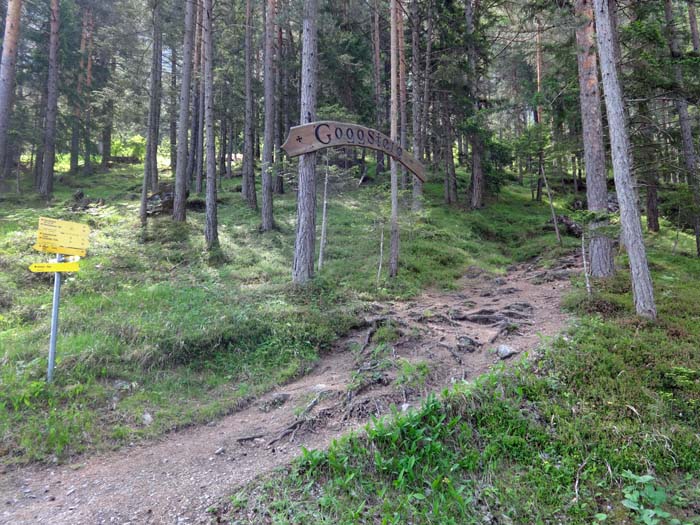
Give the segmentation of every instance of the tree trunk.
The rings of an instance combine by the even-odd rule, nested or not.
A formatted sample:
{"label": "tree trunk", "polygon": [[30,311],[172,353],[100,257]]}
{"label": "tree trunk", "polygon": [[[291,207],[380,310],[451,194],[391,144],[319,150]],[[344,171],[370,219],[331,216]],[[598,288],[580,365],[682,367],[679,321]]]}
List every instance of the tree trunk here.
{"label": "tree trunk", "polygon": [[237,131],[235,128],[234,121],[230,121],[228,126],[229,136],[227,143],[228,146],[226,152],[226,178],[230,180],[233,176],[232,169],[232,158],[237,149],[238,148],[234,149],[234,144],[237,139]]}
{"label": "tree trunk", "polygon": [[430,95],[430,81],[432,50],[432,36],[433,28],[432,11],[433,5],[432,0],[430,0],[428,4],[426,43],[425,65],[423,82],[422,103],[422,114],[421,118],[422,126],[422,132],[421,143],[423,155],[423,159],[418,160],[424,160],[429,163],[430,158],[429,121]]}
{"label": "tree trunk", "polygon": [[[412,106],[412,128],[413,152],[416,159],[421,163],[423,158],[421,139],[421,122],[420,118],[421,114],[419,72],[420,68],[419,45],[419,34],[420,26],[418,0],[413,0],[411,6],[411,25],[412,47],[411,82]],[[423,192],[422,181],[414,176],[413,179],[413,194],[412,207],[413,211],[419,211],[422,207],[422,196]]]}
{"label": "tree trunk", "polygon": [[82,16],[82,21],[81,38],[79,52],[80,57],[73,113],[71,136],[70,155],[70,173],[76,173],[78,169],[79,159],[80,130],[81,126],[82,114],[81,108],[82,102],[83,78],[85,66],[85,56],[87,43],[88,21],[88,9],[83,9]]}
{"label": "tree trunk", "polygon": [[153,64],[155,71],[155,81],[154,90],[151,94],[151,103],[153,106],[153,117],[152,128],[149,133],[151,153],[150,162],[150,182],[151,190],[154,194],[159,191],[158,157],[158,148],[160,141],[160,126],[161,110],[162,88],[162,40],[163,34],[160,10],[161,8],[159,4],[157,16],[157,28],[154,26],[154,41]]}
{"label": "tree trunk", "polygon": [[246,0],[245,55],[245,112],[244,135],[243,169],[242,178],[242,196],[250,208],[257,210],[257,196],[255,184],[255,177],[254,170],[255,166],[254,153],[254,110],[253,89],[252,85],[253,79],[252,34],[253,28],[251,0]]}
{"label": "tree trunk", "polygon": [[[324,181],[324,185],[322,209],[322,217],[321,232],[318,262],[318,271],[320,272],[323,266],[324,260],[325,249],[327,241],[327,224],[328,186],[329,175],[328,162],[328,158],[326,155],[326,167]],[[363,156],[366,151],[367,150],[363,149]]]}
{"label": "tree trunk", "polygon": [[692,126],[688,111],[688,103],[683,93],[684,87],[683,73],[680,62],[682,58],[681,48],[674,23],[673,6],[671,0],[665,0],[665,16],[667,25],[668,43],[670,48],[673,67],[675,86],[674,100],[676,111],[679,117],[683,151],[683,156],[689,185],[692,192],[694,205],[693,218],[696,242],[696,251],[700,258],[700,182],[697,171],[698,165],[692,133]]}
{"label": "tree trunk", "polygon": [[187,173],[188,189],[193,186],[199,154],[201,150],[200,140],[201,102],[201,84],[200,80],[202,76],[201,66],[202,48],[202,4],[199,0],[195,3],[196,7],[195,17],[194,38],[192,88],[190,97],[192,109],[190,144],[188,156]]}
{"label": "tree trunk", "polygon": [[445,174],[444,189],[444,196],[445,204],[455,204],[457,201],[457,188],[453,149],[455,137],[454,136],[449,107],[447,101],[447,96],[441,95],[441,112],[442,116],[441,127],[443,140],[441,145],[444,161],[444,170]]}
{"label": "tree trunk", "polygon": [[198,85],[199,85],[198,91],[199,95],[197,133],[196,149],[194,157],[195,161],[194,171],[195,185],[195,191],[199,194],[203,192],[204,164],[204,156],[205,150],[204,146],[205,134],[205,92],[204,56],[205,52],[203,27],[205,14],[204,11],[204,5],[202,4],[200,17],[202,22],[202,26],[200,38],[200,57],[199,61],[200,65],[199,69],[200,73]]}
{"label": "tree trunk", "polygon": [[147,199],[149,187],[157,183],[157,168],[155,174],[153,169],[157,164],[157,111],[156,106],[160,104],[160,96],[158,83],[159,69],[161,61],[161,53],[159,42],[162,36],[159,1],[155,0],[152,7],[152,22],[153,30],[152,57],[149,89],[150,93],[145,162],[139,215],[142,227],[146,227],[147,219]]}
{"label": "tree trunk", "polygon": [[[225,110],[221,116],[219,131],[220,131],[220,148],[218,156],[219,162],[219,188],[222,188],[222,181],[226,172],[226,159],[228,148],[229,131],[228,130],[229,123]],[[222,101],[224,106],[226,105],[226,98]]]}
{"label": "tree trunk", "polygon": [[[538,152],[538,174],[536,192],[536,201],[541,202],[542,198],[543,176],[545,173],[544,143],[543,132],[543,109],[539,101],[535,111],[535,121],[539,126],[540,132],[538,136],[540,143],[540,148]],[[543,60],[542,41],[541,42],[542,32],[542,22],[538,17],[537,21],[536,44],[536,75],[537,93],[541,95],[542,91]]]}
{"label": "tree trunk", "polygon": [[[466,0],[465,5],[466,32],[469,79],[468,91],[472,102],[473,116],[478,122],[479,104],[479,94],[480,90],[477,65],[478,57],[476,45],[476,20],[478,16],[479,0]],[[472,153],[471,166],[472,175],[470,185],[469,206],[473,209],[478,209],[484,207],[485,181],[482,159],[484,148],[483,139],[478,130],[470,133],[470,140]]]}
{"label": "tree trunk", "polygon": [[194,0],[186,0],[185,9],[182,76],[180,86],[177,149],[177,155],[173,212],[173,221],[184,222],[186,218],[186,207],[188,180],[187,165],[190,91],[192,76],[192,56],[194,36]]}
{"label": "tree trunk", "polygon": [[[106,121],[102,131],[102,151],[101,168],[106,171],[109,167],[111,159],[114,112],[114,98],[110,95],[105,102],[105,109],[104,109]],[[113,78],[115,74],[117,62],[116,58],[113,54],[110,61],[110,76]]]}
{"label": "tree trunk", "polygon": [[647,226],[649,231],[658,232],[660,228],[659,221],[658,194],[658,173],[655,164],[655,153],[654,136],[652,126],[652,120],[648,100],[641,100],[638,105],[638,114],[640,121],[638,126],[643,142],[639,148],[642,165],[641,169],[643,178],[646,186],[646,204]]}
{"label": "tree trunk", "polygon": [[216,165],[215,146],[213,84],[213,16],[212,0],[204,0],[204,11],[203,15],[204,29],[204,87],[206,138],[207,142],[206,155],[206,214],[205,235],[206,247],[210,251],[219,247],[218,230],[217,204]]}
{"label": "tree trunk", "polygon": [[[316,220],[316,152],[300,156],[299,165],[299,184],[297,200],[297,216],[296,235],[292,279],[295,284],[305,284],[313,277],[315,250]],[[300,124],[312,123],[316,118],[318,62],[317,51],[317,30],[318,0],[305,0],[303,22],[302,51]]]}
{"label": "tree trunk", "polygon": [[[583,140],[586,175],[586,186],[588,209],[593,212],[607,213],[607,180],[601,104],[598,80],[598,69],[593,20],[593,8],[591,0],[576,0],[575,9],[577,20],[576,35],[578,67]],[[590,243],[591,273],[592,277],[607,277],[614,274],[613,240],[604,234],[600,234],[595,231],[609,224],[607,220],[593,222],[590,226]],[[576,182],[577,176],[575,170],[572,176]]]}
{"label": "tree trunk", "polygon": [[282,110],[282,97],[281,93],[283,64],[281,58],[283,47],[282,26],[277,24],[276,31],[277,35],[276,58],[274,65],[274,119],[273,132],[274,136],[273,145],[273,156],[276,174],[275,175],[273,185],[273,193],[281,195],[284,194],[284,182],[282,174],[280,171],[282,155],[281,153],[282,137],[282,128],[280,124],[283,119]]}
{"label": "tree trunk", "polygon": [[[376,115],[376,125],[378,130],[382,131],[382,120],[383,111],[382,90],[381,59],[380,54],[381,50],[380,27],[380,18],[378,0],[374,0],[373,9],[373,30],[372,34],[373,46],[374,92]],[[385,170],[384,161],[384,153],[378,150],[376,153],[376,174],[378,175]]]}
{"label": "tree trunk", "polygon": [[59,0],[51,0],[49,49],[46,115],[44,120],[43,155],[40,192],[43,197],[48,199],[52,193],[53,189],[56,132],[56,125],[58,109],[58,88],[59,62],[58,58],[59,46],[60,12]]}
{"label": "tree trunk", "polygon": [[[32,155],[33,159],[32,166],[34,182],[34,188],[41,193],[41,185],[43,173],[44,147],[44,141],[46,128],[48,85],[48,76],[46,89],[42,89],[40,101],[37,111],[35,125],[37,130],[43,130],[41,139],[32,151]],[[50,14],[49,29],[51,21],[51,12]],[[50,55],[50,46],[48,52]]]}
{"label": "tree trunk", "polygon": [[91,118],[92,114],[91,99],[92,76],[93,54],[94,24],[94,16],[91,8],[87,8],[87,12],[88,20],[87,27],[85,87],[84,114],[83,112],[84,122],[84,174],[89,175],[93,174],[92,159],[91,136]]}
{"label": "tree trunk", "polygon": [[615,62],[615,41],[618,36],[612,30],[607,0],[594,0],[595,18],[598,34],[597,42],[600,56],[606,107],[611,144],[614,176],[620,210],[621,221],[631,272],[633,293],[636,311],[638,315],[654,320],[657,316],[652,282],[648,265],[631,172],[630,146],[621,87]]}
{"label": "tree trunk", "polygon": [[171,47],[171,61],[170,84],[170,98],[169,121],[170,160],[172,176],[176,178],[177,152],[177,120],[176,116],[177,104],[177,50],[174,44]]}
{"label": "tree trunk", "polygon": [[[398,13],[399,17],[397,22],[398,28],[398,42],[399,64],[399,100],[400,122],[400,141],[401,148],[405,151],[407,148],[407,115],[406,111],[407,103],[406,68],[405,57],[405,42],[404,21],[403,8]],[[408,171],[401,165],[401,186],[403,190],[407,189],[409,180]]]}
{"label": "tree trunk", "polygon": [[274,229],[273,202],[273,176],[274,122],[274,101],[275,97],[274,58],[275,21],[276,13],[276,0],[267,0],[267,11],[265,25],[264,88],[265,109],[264,122],[264,133],[262,159],[262,218],[261,231],[266,232]]}
{"label": "tree trunk", "polygon": [[8,152],[8,135],[9,121],[13,103],[18,43],[20,32],[21,0],[8,0],[7,5],[0,72],[0,171],[0,180],[5,177],[4,169]]}
{"label": "tree trunk", "polygon": [[[390,63],[391,100],[390,119],[391,124],[390,135],[391,140],[395,142],[399,140],[398,131],[399,107],[399,92],[398,88],[399,74],[398,23],[398,0],[390,0],[390,28],[391,34],[390,39],[390,52],[391,56]],[[400,242],[398,218],[398,163],[391,157],[391,230],[389,270],[390,277],[396,277],[398,273]]]}
{"label": "tree trunk", "polygon": [[691,35],[694,53],[700,53],[700,36],[698,30],[698,26],[695,5],[695,0],[687,0],[688,8],[689,22],[691,31]]}

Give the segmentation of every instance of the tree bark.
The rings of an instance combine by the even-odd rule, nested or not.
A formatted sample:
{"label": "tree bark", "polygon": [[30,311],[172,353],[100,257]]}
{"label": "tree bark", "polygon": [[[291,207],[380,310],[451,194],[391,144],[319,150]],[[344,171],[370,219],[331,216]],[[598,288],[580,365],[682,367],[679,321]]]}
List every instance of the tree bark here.
{"label": "tree bark", "polygon": [[[412,144],[414,155],[421,163],[423,155],[421,141],[421,122],[420,118],[421,114],[419,72],[420,68],[419,43],[419,34],[420,26],[418,0],[413,0],[411,6],[411,34],[412,52],[411,75],[412,115]],[[413,179],[412,211],[419,211],[422,207],[422,198],[423,190],[421,180],[414,176]]]}
{"label": "tree bark", "polygon": [[[391,56],[390,63],[391,100],[390,119],[391,124],[390,135],[391,140],[396,142],[399,138],[398,134],[399,102],[398,78],[399,74],[398,23],[398,0],[390,0],[390,28],[391,34],[390,39],[390,52]],[[396,277],[398,273],[400,242],[398,219],[398,163],[391,157],[391,230],[389,272],[390,277]]]}
{"label": "tree bark", "polygon": [[203,190],[204,167],[205,146],[204,148],[205,132],[205,83],[204,64],[205,58],[204,33],[203,29],[204,25],[204,6],[202,3],[200,16],[202,27],[200,37],[200,54],[199,83],[198,93],[199,93],[197,118],[198,116],[196,149],[194,157],[195,161],[194,171],[195,185],[195,191],[200,195]]}
{"label": "tree bark", "polygon": [[152,7],[152,33],[153,37],[152,48],[152,55],[149,92],[150,90],[145,162],[139,215],[142,227],[146,227],[147,219],[147,199],[149,187],[157,186],[157,139],[158,135],[157,124],[157,108],[160,104],[159,81],[159,72],[161,60],[161,51],[159,42],[162,37],[159,0],[154,0]]}
{"label": "tree bark", "polygon": [[643,144],[640,147],[640,156],[643,165],[641,168],[642,174],[646,187],[646,205],[647,227],[649,231],[658,232],[660,228],[659,219],[658,194],[658,173],[655,164],[655,157],[654,136],[651,124],[652,120],[648,100],[641,100],[638,105],[638,114],[640,121],[638,125]]}
{"label": "tree bark", "polygon": [[[595,48],[593,9],[591,0],[576,0],[575,13],[577,18],[576,35],[578,68],[583,141],[586,175],[586,186],[588,209],[594,212],[607,213],[607,180],[601,104],[598,80],[597,54]],[[605,221],[594,221],[590,226],[590,242],[591,276],[596,277],[607,277],[614,274],[613,240],[604,234],[595,232],[609,223]],[[576,182],[577,176],[574,171],[573,177]]]}
{"label": "tree bark", "polygon": [[82,21],[81,38],[79,51],[80,57],[79,66],[73,111],[70,152],[70,173],[76,173],[78,169],[79,159],[79,153],[80,131],[82,115],[81,107],[82,103],[83,75],[85,67],[85,56],[87,40],[88,13],[87,9],[83,9],[82,16]]}
{"label": "tree bark", "polygon": [[195,15],[192,84],[192,88],[190,96],[192,109],[190,142],[190,148],[188,154],[187,176],[188,184],[188,189],[192,187],[194,181],[198,159],[201,150],[200,137],[200,132],[201,98],[203,94],[201,91],[201,81],[202,73],[201,69],[202,47],[202,2],[197,0],[195,4],[196,8]]}
{"label": "tree bark", "polygon": [[[543,178],[545,172],[544,159],[544,148],[542,132],[544,123],[543,122],[543,109],[539,100],[535,112],[535,122],[540,125],[540,135],[539,133],[540,148],[538,152],[538,174],[536,190],[536,201],[541,202],[542,198]],[[536,45],[536,73],[537,93],[541,95],[542,91],[543,60],[542,43],[542,24],[539,18],[537,20]]]}
{"label": "tree bark", "polygon": [[[32,167],[34,178],[34,187],[41,194],[41,187],[43,172],[44,148],[44,142],[46,127],[47,108],[48,86],[48,75],[46,89],[42,89],[41,97],[37,111],[35,123],[36,129],[43,130],[41,139],[36,146],[36,149],[33,148],[32,153],[33,160]],[[51,22],[51,11],[49,17],[49,29]],[[50,54],[50,41],[49,45],[48,54]],[[51,29],[48,30],[50,34]]]}
{"label": "tree bark", "polygon": [[182,76],[180,85],[177,150],[177,155],[173,212],[173,221],[184,222],[186,218],[186,207],[188,180],[187,166],[188,146],[189,111],[190,88],[192,79],[192,56],[194,36],[194,0],[186,0],[185,9]]}
{"label": "tree bark", "polygon": [[175,45],[171,45],[171,52],[170,91],[169,124],[170,159],[172,176],[176,178],[177,152],[177,120],[176,116],[177,106],[177,50]]}
{"label": "tree bark", "polygon": [[[478,56],[476,45],[476,19],[478,15],[479,0],[466,0],[465,8],[467,50],[469,81],[468,85],[469,95],[472,101],[473,117],[478,123],[479,103],[479,83],[477,62]],[[471,167],[472,174],[470,186],[469,204],[472,209],[478,209],[484,207],[485,181],[482,160],[484,149],[483,139],[477,129],[470,134],[470,140],[472,152]],[[449,155],[453,154],[450,149]]]}
{"label": "tree bark", "polygon": [[[314,267],[316,227],[316,152],[300,156],[299,167],[299,184],[297,200],[297,219],[292,281],[296,284],[304,285],[313,277]],[[317,51],[317,30],[318,0],[305,0],[304,8],[302,54],[300,124],[312,123],[316,118],[318,62]]]}
{"label": "tree bark", "polygon": [[154,70],[154,82],[151,88],[152,121],[149,127],[149,133],[148,133],[150,152],[149,181],[151,190],[154,194],[159,191],[158,156],[158,148],[160,140],[160,123],[162,91],[162,40],[163,34],[160,9],[161,11],[160,0],[154,16],[154,45],[152,66]]}
{"label": "tree bark", "polygon": [[687,0],[688,8],[689,22],[691,31],[691,35],[694,53],[700,53],[700,35],[698,31],[698,25],[696,12],[695,5],[695,0]]}
{"label": "tree bark", "polygon": [[94,16],[91,8],[87,8],[87,14],[88,20],[87,24],[86,47],[85,93],[83,119],[84,137],[84,172],[87,176],[93,173],[92,160],[91,135],[91,118],[92,114],[91,99],[92,76],[93,54],[94,26]]}
{"label": "tree bark", "polygon": [[250,208],[257,210],[257,196],[255,184],[255,177],[254,170],[255,166],[254,151],[254,110],[253,89],[252,85],[253,79],[252,34],[253,28],[251,0],[246,0],[246,11],[245,44],[245,112],[244,135],[243,169],[242,178],[242,196]]}
{"label": "tree bark", "polygon": [[274,115],[275,84],[274,71],[274,44],[275,32],[276,0],[267,0],[267,11],[265,25],[264,87],[265,106],[263,147],[262,158],[262,218],[261,231],[266,232],[274,229],[273,200],[273,183]]}
{"label": "tree bark", "polygon": [[14,90],[16,71],[16,63],[19,37],[22,0],[8,0],[7,5],[0,72],[0,171],[0,179],[3,179],[5,175],[4,171],[8,152],[8,137],[9,122],[14,96]]}
{"label": "tree bark", "polygon": [[[407,148],[407,114],[406,110],[407,104],[406,66],[405,59],[405,43],[404,20],[403,8],[398,13],[399,18],[397,22],[398,38],[399,68],[399,103],[400,123],[399,142],[404,152]],[[407,189],[409,180],[408,172],[402,165],[401,170],[402,175],[401,180],[401,186],[403,190]]]}
{"label": "tree bark", "polygon": [[423,156],[422,160],[430,161],[429,150],[429,144],[428,125],[430,101],[430,78],[431,70],[432,48],[433,19],[432,14],[433,2],[429,0],[428,5],[426,40],[426,50],[423,82],[422,103],[422,113],[421,117],[422,127],[421,145]]}
{"label": "tree bark", "polygon": [[[383,126],[382,121],[383,110],[382,91],[381,59],[380,18],[378,0],[374,0],[373,9],[373,29],[372,33],[373,49],[374,90],[375,105],[376,111],[376,125],[378,130],[381,131]],[[376,171],[377,175],[385,170],[383,152],[377,150],[376,155]]]}
{"label": "tree bark", "polygon": [[217,207],[216,167],[214,117],[213,76],[213,0],[204,0],[203,18],[204,26],[203,32],[204,36],[204,87],[206,138],[207,142],[206,155],[206,213],[205,236],[206,247],[210,251],[219,247]]}
{"label": "tree bark", "polygon": [[58,109],[58,84],[59,64],[58,59],[59,45],[60,11],[59,0],[51,0],[48,73],[47,84],[47,94],[46,115],[44,120],[43,155],[40,192],[43,197],[48,199],[52,193],[53,189],[56,133],[56,125]]}
{"label": "tree bark", "polygon": [[679,117],[684,161],[689,185],[693,196],[694,209],[692,214],[696,241],[696,251],[700,258],[700,181],[698,177],[698,163],[692,133],[692,126],[688,111],[688,103],[683,93],[684,89],[684,80],[680,61],[682,57],[681,47],[675,27],[672,0],[665,0],[664,4],[667,27],[668,42],[672,58],[675,87],[674,100],[676,111]]}
{"label": "tree bark", "polygon": [[275,170],[275,175],[273,185],[273,193],[280,195],[284,194],[284,180],[280,170],[282,157],[281,150],[282,140],[282,128],[280,124],[283,118],[282,111],[282,97],[281,93],[283,64],[281,58],[283,47],[283,40],[281,24],[276,24],[277,41],[276,46],[276,59],[274,63],[274,119],[273,132],[274,136],[273,145],[273,155]]}
{"label": "tree bark", "polygon": [[598,47],[600,56],[606,107],[611,144],[614,176],[620,210],[622,228],[629,260],[635,308],[638,315],[653,320],[657,317],[652,281],[649,270],[631,171],[630,144],[623,102],[622,92],[615,61],[614,41],[618,38],[612,29],[607,0],[594,0],[595,18],[598,34]]}
{"label": "tree bark", "polygon": [[[106,121],[102,131],[102,151],[101,168],[105,171],[109,169],[111,158],[114,114],[114,100],[113,96],[109,96],[105,103],[105,110]],[[110,67],[110,74],[113,78],[116,70],[116,57],[112,55]]]}

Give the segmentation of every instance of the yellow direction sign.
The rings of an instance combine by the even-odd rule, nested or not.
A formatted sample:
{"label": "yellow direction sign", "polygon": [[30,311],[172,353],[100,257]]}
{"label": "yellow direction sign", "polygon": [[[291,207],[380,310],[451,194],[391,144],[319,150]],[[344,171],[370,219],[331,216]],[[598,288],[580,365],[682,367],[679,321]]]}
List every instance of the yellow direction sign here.
{"label": "yellow direction sign", "polygon": [[85,256],[88,245],[89,227],[83,224],[41,217],[39,221],[39,227],[37,237],[37,242],[34,248],[40,251],[59,254]]}
{"label": "yellow direction sign", "polygon": [[36,273],[46,273],[69,272],[79,272],[79,262],[55,262],[53,263],[40,263],[32,264],[29,268],[31,272]]}
{"label": "yellow direction sign", "polygon": [[60,246],[42,245],[37,243],[33,247],[35,250],[47,253],[52,253],[56,254],[69,255],[84,257],[86,256],[86,250],[82,249],[69,248]]}

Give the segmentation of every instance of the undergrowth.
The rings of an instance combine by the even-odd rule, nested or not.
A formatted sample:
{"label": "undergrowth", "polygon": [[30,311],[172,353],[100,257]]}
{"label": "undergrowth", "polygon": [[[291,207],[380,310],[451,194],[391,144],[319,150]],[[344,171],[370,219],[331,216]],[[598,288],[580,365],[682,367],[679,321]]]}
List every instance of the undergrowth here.
{"label": "undergrowth", "polygon": [[333,443],[327,450],[309,450],[282,474],[254,483],[232,497],[232,505],[222,513],[234,523],[405,524],[592,524],[700,524],[700,288],[695,281],[700,273],[700,261],[672,254],[667,236],[657,235],[649,239],[660,320],[654,324],[632,316],[629,275],[624,269],[612,280],[594,283],[597,294],[589,299],[579,281],[567,303],[579,316],[565,334],[545,345],[539,354],[513,367],[503,368],[427,399],[419,410],[374,421],[362,432]]}
{"label": "undergrowth", "polygon": [[[62,174],[57,178],[55,199],[49,204],[31,196],[30,188],[21,196],[3,195],[0,215],[0,462],[14,464],[38,460],[66,461],[79,453],[117,446],[191,424],[208,422],[241,406],[254,397],[307,371],[334,341],[353,327],[370,301],[407,299],[429,286],[451,288],[468,267],[477,266],[493,272],[536,254],[555,259],[553,233],[543,231],[549,213],[544,205],[530,202],[526,191],[507,187],[487,209],[472,213],[441,205],[440,183],[427,184],[424,211],[402,214],[400,278],[388,279],[386,265],[377,280],[380,237],[389,213],[388,182],[382,178],[370,188],[357,188],[355,180],[339,181],[333,186],[329,204],[329,237],[323,270],[308,289],[300,290],[289,285],[294,241],[296,204],[293,192],[275,198],[276,231],[261,235],[258,214],[243,205],[236,180],[224,181],[219,208],[221,251],[212,258],[203,247],[203,213],[191,209],[186,224],[175,224],[166,216],[152,218],[144,231],[137,226],[141,171],[136,165],[87,176]],[[57,366],[54,384],[45,384],[52,275],[29,273],[28,264],[49,259],[32,248],[40,215],[85,223],[91,226],[90,247],[79,273],[67,276],[62,292]],[[73,211],[77,189],[89,200],[105,199],[103,204]],[[377,336],[389,340],[395,336],[388,329]],[[171,182],[163,172],[162,183]],[[577,240],[567,239],[569,249]]]}

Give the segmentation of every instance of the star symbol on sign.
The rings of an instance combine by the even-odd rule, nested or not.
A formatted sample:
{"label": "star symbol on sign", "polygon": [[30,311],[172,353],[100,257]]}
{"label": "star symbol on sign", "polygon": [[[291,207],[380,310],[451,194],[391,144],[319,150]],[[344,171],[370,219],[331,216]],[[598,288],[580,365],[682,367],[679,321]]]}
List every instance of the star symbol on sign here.
{"label": "star symbol on sign", "polygon": [[297,142],[301,143],[303,140],[301,136],[297,136],[296,141],[297,139]]}

